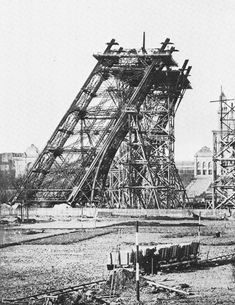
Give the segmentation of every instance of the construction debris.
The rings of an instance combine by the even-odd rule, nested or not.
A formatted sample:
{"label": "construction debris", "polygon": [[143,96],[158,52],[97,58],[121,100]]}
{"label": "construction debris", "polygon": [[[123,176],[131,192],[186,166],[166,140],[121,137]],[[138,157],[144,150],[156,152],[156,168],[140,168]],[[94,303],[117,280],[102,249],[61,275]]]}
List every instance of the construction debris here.
{"label": "construction debris", "polygon": [[144,279],[145,279],[150,286],[152,285],[158,288],[163,288],[161,289],[172,291],[177,293],[181,295],[185,295],[187,296],[191,294],[192,293],[187,292],[183,290],[177,289],[173,287],[168,286],[152,281],[145,277],[141,277]]}

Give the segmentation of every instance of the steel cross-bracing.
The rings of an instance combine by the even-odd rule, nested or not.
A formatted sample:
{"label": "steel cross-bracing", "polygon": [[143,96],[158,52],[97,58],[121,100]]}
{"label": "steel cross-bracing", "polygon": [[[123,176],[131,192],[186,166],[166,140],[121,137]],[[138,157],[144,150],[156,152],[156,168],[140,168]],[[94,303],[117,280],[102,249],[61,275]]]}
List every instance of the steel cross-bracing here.
{"label": "steel cross-bracing", "polygon": [[235,112],[234,99],[227,99],[221,89],[220,100],[211,102],[219,102],[219,107],[220,123],[219,130],[213,131],[213,172],[212,195],[212,203],[211,208],[216,208],[216,209],[229,207],[234,208],[235,206]]}
{"label": "steel cross-bracing", "polygon": [[180,69],[172,56],[175,49],[168,38],[161,44],[160,48],[146,49],[144,45],[140,50],[119,48],[113,38],[109,44],[104,52],[93,55],[98,62],[70,107],[57,127],[25,179],[21,189],[16,195],[13,201],[18,200],[32,202],[50,202],[54,203],[67,202],[73,206],[80,205],[87,206],[110,207],[168,208],[185,206],[185,192],[174,162],[174,126],[175,114],[186,90],[191,88],[188,78],[191,68],[186,60]]}

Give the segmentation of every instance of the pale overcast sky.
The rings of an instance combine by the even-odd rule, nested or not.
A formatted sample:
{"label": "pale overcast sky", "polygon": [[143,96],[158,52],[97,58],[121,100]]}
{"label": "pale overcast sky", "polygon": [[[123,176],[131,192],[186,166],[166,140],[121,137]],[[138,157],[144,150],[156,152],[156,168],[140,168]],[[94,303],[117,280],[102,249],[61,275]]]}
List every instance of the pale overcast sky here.
{"label": "pale overcast sky", "polygon": [[193,67],[190,79],[194,90],[186,92],[176,116],[176,160],[191,160],[195,152],[205,145],[212,147],[212,130],[217,128],[217,105],[208,102],[219,97],[221,84],[228,98],[235,98],[235,0],[229,0],[120,0],[14,0],[0,0],[0,99],[1,103],[0,120],[0,152],[22,152],[32,143],[42,149],[75,96],[91,71],[96,62],[91,54],[104,50],[106,42],[115,37],[121,46],[128,48],[141,47],[142,39],[142,32],[146,31],[146,47],[159,47],[161,41],[168,37],[173,41],[180,52],[173,54],[179,65],[183,64],[184,59],[188,59]]}

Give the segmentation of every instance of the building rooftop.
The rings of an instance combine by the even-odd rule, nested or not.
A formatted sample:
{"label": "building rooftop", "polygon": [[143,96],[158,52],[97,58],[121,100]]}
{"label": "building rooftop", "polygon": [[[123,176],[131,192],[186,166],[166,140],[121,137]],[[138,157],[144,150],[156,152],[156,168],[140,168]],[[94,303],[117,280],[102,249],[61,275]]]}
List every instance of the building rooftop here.
{"label": "building rooftop", "polygon": [[212,156],[212,152],[210,148],[206,146],[204,146],[195,154],[196,158],[198,156]]}

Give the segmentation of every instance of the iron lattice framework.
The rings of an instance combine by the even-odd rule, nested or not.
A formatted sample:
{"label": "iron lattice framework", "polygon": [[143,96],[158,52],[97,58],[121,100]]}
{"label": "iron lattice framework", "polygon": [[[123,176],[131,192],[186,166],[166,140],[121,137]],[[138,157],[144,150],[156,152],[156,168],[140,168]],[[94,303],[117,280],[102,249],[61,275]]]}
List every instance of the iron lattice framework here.
{"label": "iron lattice framework", "polygon": [[26,196],[29,201],[67,202],[73,205],[91,205],[110,207],[126,207],[167,208],[185,205],[185,192],[174,163],[174,123],[176,111],[186,90],[191,88],[188,78],[191,68],[186,60],[180,69],[172,56],[175,49],[167,38],[160,48],[146,50],[144,44],[141,50],[132,49],[112,48],[117,44],[113,38],[103,53],[94,55],[98,62],[36,161],[29,173],[21,190],[16,196],[14,200],[23,200]]}
{"label": "iron lattice framework", "polygon": [[233,104],[234,99],[227,99],[221,90],[220,100],[219,98],[220,108],[219,112],[220,116],[220,126],[219,130],[213,132],[213,173],[212,196],[212,208],[216,208],[235,207],[235,119],[234,114],[235,108]]}

